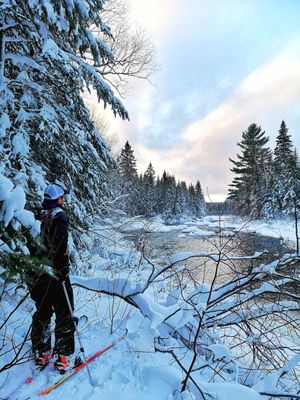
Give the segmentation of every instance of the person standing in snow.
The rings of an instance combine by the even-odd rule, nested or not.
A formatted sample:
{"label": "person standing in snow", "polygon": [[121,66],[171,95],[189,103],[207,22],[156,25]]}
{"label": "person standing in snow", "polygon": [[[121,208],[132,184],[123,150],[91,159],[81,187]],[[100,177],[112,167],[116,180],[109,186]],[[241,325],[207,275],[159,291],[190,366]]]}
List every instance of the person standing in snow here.
{"label": "person standing in snow", "polygon": [[74,309],[73,293],[69,277],[68,234],[68,218],[63,209],[65,190],[60,186],[56,184],[49,184],[44,191],[44,199],[40,213],[41,227],[41,234],[45,255],[52,269],[53,275],[44,272],[36,276],[29,287],[31,296],[35,303],[37,309],[33,316],[31,337],[32,343],[32,347],[35,357],[35,363],[37,366],[44,367],[48,364],[51,356],[51,340],[50,323],[54,312],[56,317],[55,326],[55,339],[54,354],[57,357],[54,364],[55,369],[63,372],[70,363],[69,356],[74,353],[74,336],[75,328],[74,321],[70,312],[62,283],[64,282],[72,307]]}

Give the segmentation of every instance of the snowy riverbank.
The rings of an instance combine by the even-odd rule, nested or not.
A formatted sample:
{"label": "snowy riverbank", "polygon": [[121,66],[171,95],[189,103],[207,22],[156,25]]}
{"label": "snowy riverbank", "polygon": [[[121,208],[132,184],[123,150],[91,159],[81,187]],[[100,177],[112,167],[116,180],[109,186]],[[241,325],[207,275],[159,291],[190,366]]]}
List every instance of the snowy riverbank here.
{"label": "snowy riverbank", "polygon": [[[194,257],[200,262],[208,257],[217,266],[218,256],[209,252],[180,251],[168,261],[176,267],[176,276],[172,266],[157,264],[154,269],[132,243],[129,232],[140,231],[162,235],[173,233],[175,237],[210,240],[221,232],[226,238],[238,231],[252,232],[293,241],[293,222],[245,222],[239,218],[228,216],[221,218],[212,216],[197,220],[183,220],[175,225],[166,225],[158,218],[149,221],[137,218],[115,223],[108,220],[96,230],[101,233],[101,241],[106,250],[100,254],[95,246],[89,253],[92,258],[93,269],[88,271],[88,276],[72,278],[73,283],[93,290],[75,287],[76,315],[88,315],[88,324],[80,331],[87,356],[105,347],[127,329],[128,333],[123,341],[91,363],[91,371],[95,385],[91,387],[85,370],[81,371],[47,396],[48,399],[79,400],[104,398],[108,400],[119,398],[123,400],[201,400],[201,390],[219,400],[234,400],[243,396],[243,400],[262,400],[267,398],[259,393],[276,389],[277,375],[271,378],[273,384],[268,386],[265,381],[265,371],[272,370],[271,362],[255,372],[245,374],[245,365],[251,365],[250,356],[243,352],[243,357],[236,359],[232,356],[240,351],[236,341],[232,345],[226,334],[234,335],[235,341],[246,314],[258,316],[262,311],[259,304],[255,304],[244,289],[238,290],[238,285],[254,278],[245,274],[239,283],[229,282],[212,288],[211,298],[208,297],[209,285],[194,282],[194,290],[182,297],[180,291],[185,288],[172,289],[175,278],[184,276],[185,260]],[[0,398],[14,400],[36,399],[40,391],[58,379],[51,366],[37,376],[31,384],[23,384],[30,371],[31,361],[24,362],[0,374]],[[28,298],[16,311],[5,333],[8,340],[7,353],[2,349],[4,363],[11,359],[13,352],[9,347],[12,343],[17,347],[27,336],[34,304]],[[188,326],[198,328],[193,307],[205,317],[205,324],[201,330],[198,359],[186,390],[180,394],[182,383],[187,374],[186,369],[191,365],[193,354],[178,339],[178,334],[186,336]],[[263,319],[261,329],[254,324],[251,331],[241,333],[243,350],[261,341],[265,352],[270,341],[275,343],[273,333],[265,331],[267,325]],[[15,296],[13,285],[1,305],[2,316],[14,309],[25,291],[20,288]],[[293,360],[287,370],[297,364],[296,346],[289,342],[288,358]],[[277,265],[260,266],[258,262],[257,272],[263,276]],[[291,301],[282,306],[284,311],[297,309],[297,303]],[[264,285],[251,294],[259,295],[259,291],[277,289]],[[26,340],[21,351],[29,353],[30,343]],[[263,311],[278,313],[279,304],[274,304],[272,309]],[[238,306],[237,301],[251,304],[250,308]],[[251,262],[259,260],[260,253],[252,255]],[[236,257],[227,254],[227,262],[236,261]],[[293,390],[293,382],[286,378],[285,383]],[[99,237],[95,234],[92,243],[99,241]],[[237,298],[231,295],[233,290],[237,290]],[[188,302],[186,296],[193,299],[193,305]],[[231,307],[235,312],[226,313]],[[166,272],[170,274],[171,286]],[[189,334],[196,335],[193,328]]]}
{"label": "snowy riverbank", "polygon": [[138,218],[125,220],[118,225],[123,231],[144,230],[148,232],[166,233],[171,232],[179,232],[181,236],[209,237],[216,236],[216,234],[221,234],[221,236],[230,236],[237,232],[244,233],[251,233],[259,235],[277,238],[296,246],[295,221],[290,218],[275,220],[251,220],[232,215],[224,215],[220,216],[212,215],[199,219],[182,219],[173,223],[165,224],[163,220],[157,217],[149,220]]}

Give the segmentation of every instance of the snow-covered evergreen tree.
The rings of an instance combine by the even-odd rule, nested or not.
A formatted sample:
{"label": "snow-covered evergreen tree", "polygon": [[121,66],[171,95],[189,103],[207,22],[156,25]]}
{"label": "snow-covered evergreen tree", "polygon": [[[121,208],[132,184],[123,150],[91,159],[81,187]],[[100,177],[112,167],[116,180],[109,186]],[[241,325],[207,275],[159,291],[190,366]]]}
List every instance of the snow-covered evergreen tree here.
{"label": "snow-covered evergreen tree", "polygon": [[267,150],[265,158],[264,158],[261,166],[262,172],[260,179],[260,184],[261,190],[259,196],[260,205],[259,212],[260,215],[265,218],[270,219],[274,218],[276,205],[275,206],[274,187],[274,170],[273,157],[271,151]]}
{"label": "snow-covered evergreen tree", "polygon": [[242,133],[242,140],[237,144],[241,149],[241,154],[237,154],[237,161],[230,159],[234,166],[231,171],[235,173],[236,175],[230,185],[229,194],[229,198],[235,201],[239,208],[242,214],[251,215],[255,217],[261,217],[266,194],[262,192],[262,188],[264,188],[264,181],[266,180],[267,166],[270,161],[270,150],[264,146],[268,143],[269,138],[265,134],[260,127],[253,123],[249,126],[247,130]]}
{"label": "snow-covered evergreen tree", "polygon": [[[288,129],[286,125],[285,121],[282,121],[278,134],[276,141],[276,146],[274,152],[274,176],[273,193],[275,205],[275,213],[279,214],[283,212],[285,208],[290,208],[286,196],[290,189],[291,181],[296,170],[296,166],[297,162],[294,157],[294,151],[292,142],[291,137],[288,133]],[[283,204],[285,198],[285,206]]]}
{"label": "snow-covered evergreen tree", "polygon": [[134,151],[127,140],[124,147],[121,151],[118,157],[118,169],[121,179],[121,186],[120,190],[122,195],[127,196],[123,198],[121,206],[122,210],[131,215],[136,215],[141,213],[142,195],[139,189],[142,179],[139,180],[136,164],[136,159],[134,155]]}
{"label": "snow-covered evergreen tree", "polygon": [[128,117],[127,112],[98,71],[97,66],[113,59],[113,55],[105,41],[96,39],[93,33],[93,27],[97,26],[108,38],[112,36],[111,30],[101,21],[102,0],[81,0],[67,1],[45,0],[5,0],[0,3],[0,46],[1,50],[0,67],[0,145],[2,156],[0,164],[0,171],[15,183],[24,187],[32,208],[39,199],[46,181],[57,181],[69,188],[72,205],[73,220],[83,223],[87,214],[93,214],[106,192],[105,174],[108,168],[113,162],[107,147],[96,129],[83,102],[82,93],[85,88],[93,88],[104,106],[110,105],[114,113],[124,118]]}
{"label": "snow-covered evergreen tree", "polygon": [[272,196],[273,170],[272,151],[268,148],[263,148],[260,155],[257,160],[258,166],[257,170],[258,174],[256,178],[255,189],[252,191],[250,201],[252,205],[252,209],[250,215],[256,218],[266,217],[266,213],[267,207],[271,208],[270,196]]}
{"label": "snow-covered evergreen tree", "polygon": [[178,182],[176,186],[175,192],[175,196],[174,203],[172,210],[172,216],[175,220],[179,220],[183,215],[183,208],[181,192],[180,187],[180,183]]}
{"label": "snow-covered evergreen tree", "polygon": [[[185,215],[200,217],[204,216],[206,212],[206,206],[202,189],[199,180],[189,191],[185,181],[176,183],[176,177],[164,171],[160,179],[159,175],[155,180],[155,170],[150,162],[144,174],[138,175],[136,164],[136,160],[133,149],[127,141],[118,158],[118,171],[114,171],[113,175],[114,194],[116,198],[121,197],[119,207],[129,215],[143,215],[147,216],[160,215],[167,220],[177,219],[178,220]],[[192,189],[193,194],[189,193]]]}
{"label": "snow-covered evergreen tree", "polygon": [[174,176],[169,174],[165,171],[164,170],[161,180],[161,194],[160,198],[161,212],[164,217],[168,219],[172,218],[173,214],[176,197],[176,180]]}
{"label": "snow-covered evergreen tree", "polygon": [[185,181],[181,181],[178,186],[179,186],[179,194],[180,202],[182,209],[182,213],[187,215],[188,213],[189,201],[188,194],[188,190],[187,185]]}
{"label": "snow-covered evergreen tree", "polygon": [[155,204],[155,199],[156,195],[155,190],[155,171],[152,165],[150,162],[144,174],[143,179],[143,206],[145,215],[150,216],[154,214]]}
{"label": "snow-covered evergreen tree", "polygon": [[195,204],[195,188],[193,184],[190,184],[188,187],[188,212],[190,215],[194,215],[196,211]]}
{"label": "snow-covered evergreen tree", "polygon": [[206,206],[203,191],[199,179],[196,183],[195,188],[195,216],[200,218],[204,216],[206,212]]}
{"label": "snow-covered evergreen tree", "polygon": [[285,213],[292,216],[296,219],[299,219],[300,209],[300,160],[297,153],[296,148],[292,154],[291,165],[294,168],[290,172],[288,181],[286,185],[287,190],[284,196],[283,203],[283,209]]}
{"label": "snow-covered evergreen tree", "polygon": [[0,287],[3,287],[3,281],[12,281],[17,277],[17,281],[29,280],[29,273],[33,270],[41,270],[43,262],[43,260],[30,256],[30,247],[39,245],[37,240],[37,235],[39,232],[40,223],[36,221],[33,213],[24,209],[26,201],[24,190],[19,186],[15,187],[11,180],[7,178],[0,173]]}
{"label": "snow-covered evergreen tree", "polygon": [[127,141],[118,158],[118,168],[122,177],[126,179],[136,179],[138,175],[137,174],[136,159],[134,155],[134,151],[128,141]]}

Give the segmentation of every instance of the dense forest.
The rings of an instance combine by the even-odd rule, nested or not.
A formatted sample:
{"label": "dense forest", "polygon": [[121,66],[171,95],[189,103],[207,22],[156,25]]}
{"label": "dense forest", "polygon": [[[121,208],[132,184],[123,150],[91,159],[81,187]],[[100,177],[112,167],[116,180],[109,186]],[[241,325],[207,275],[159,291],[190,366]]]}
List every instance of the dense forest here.
{"label": "dense forest", "polygon": [[185,181],[177,181],[175,176],[164,171],[161,177],[157,176],[151,162],[144,173],[138,174],[134,152],[128,141],[120,153],[117,160],[117,168],[111,172],[110,185],[114,196],[120,199],[117,203],[121,210],[132,216],[137,215],[144,215],[148,217],[156,215],[160,215],[167,220],[176,220],[183,216],[202,217],[206,214],[206,206],[200,181],[198,180],[195,185],[191,184],[188,186]]}

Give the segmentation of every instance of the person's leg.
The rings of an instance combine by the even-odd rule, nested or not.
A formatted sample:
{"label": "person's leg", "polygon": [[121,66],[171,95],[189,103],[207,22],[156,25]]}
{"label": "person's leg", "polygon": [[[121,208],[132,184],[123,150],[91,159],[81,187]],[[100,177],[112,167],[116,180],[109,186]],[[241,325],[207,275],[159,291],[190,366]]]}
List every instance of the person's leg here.
{"label": "person's leg", "polygon": [[35,353],[43,353],[51,350],[51,338],[50,323],[53,312],[52,299],[51,301],[52,295],[51,294],[52,290],[51,279],[47,275],[42,275],[32,287],[30,293],[32,298],[35,302],[36,306],[36,311],[33,315],[32,322],[31,336],[32,344],[32,351]]}
{"label": "person's leg", "polygon": [[[54,350],[55,354],[65,355],[67,356],[73,354],[75,349],[74,337],[75,329],[75,324],[71,315],[67,301],[65,295],[62,284],[57,281],[57,285],[54,308],[56,316],[55,337],[55,346]],[[74,309],[73,293],[71,283],[68,277],[65,282],[66,287],[69,298],[73,309]]]}

